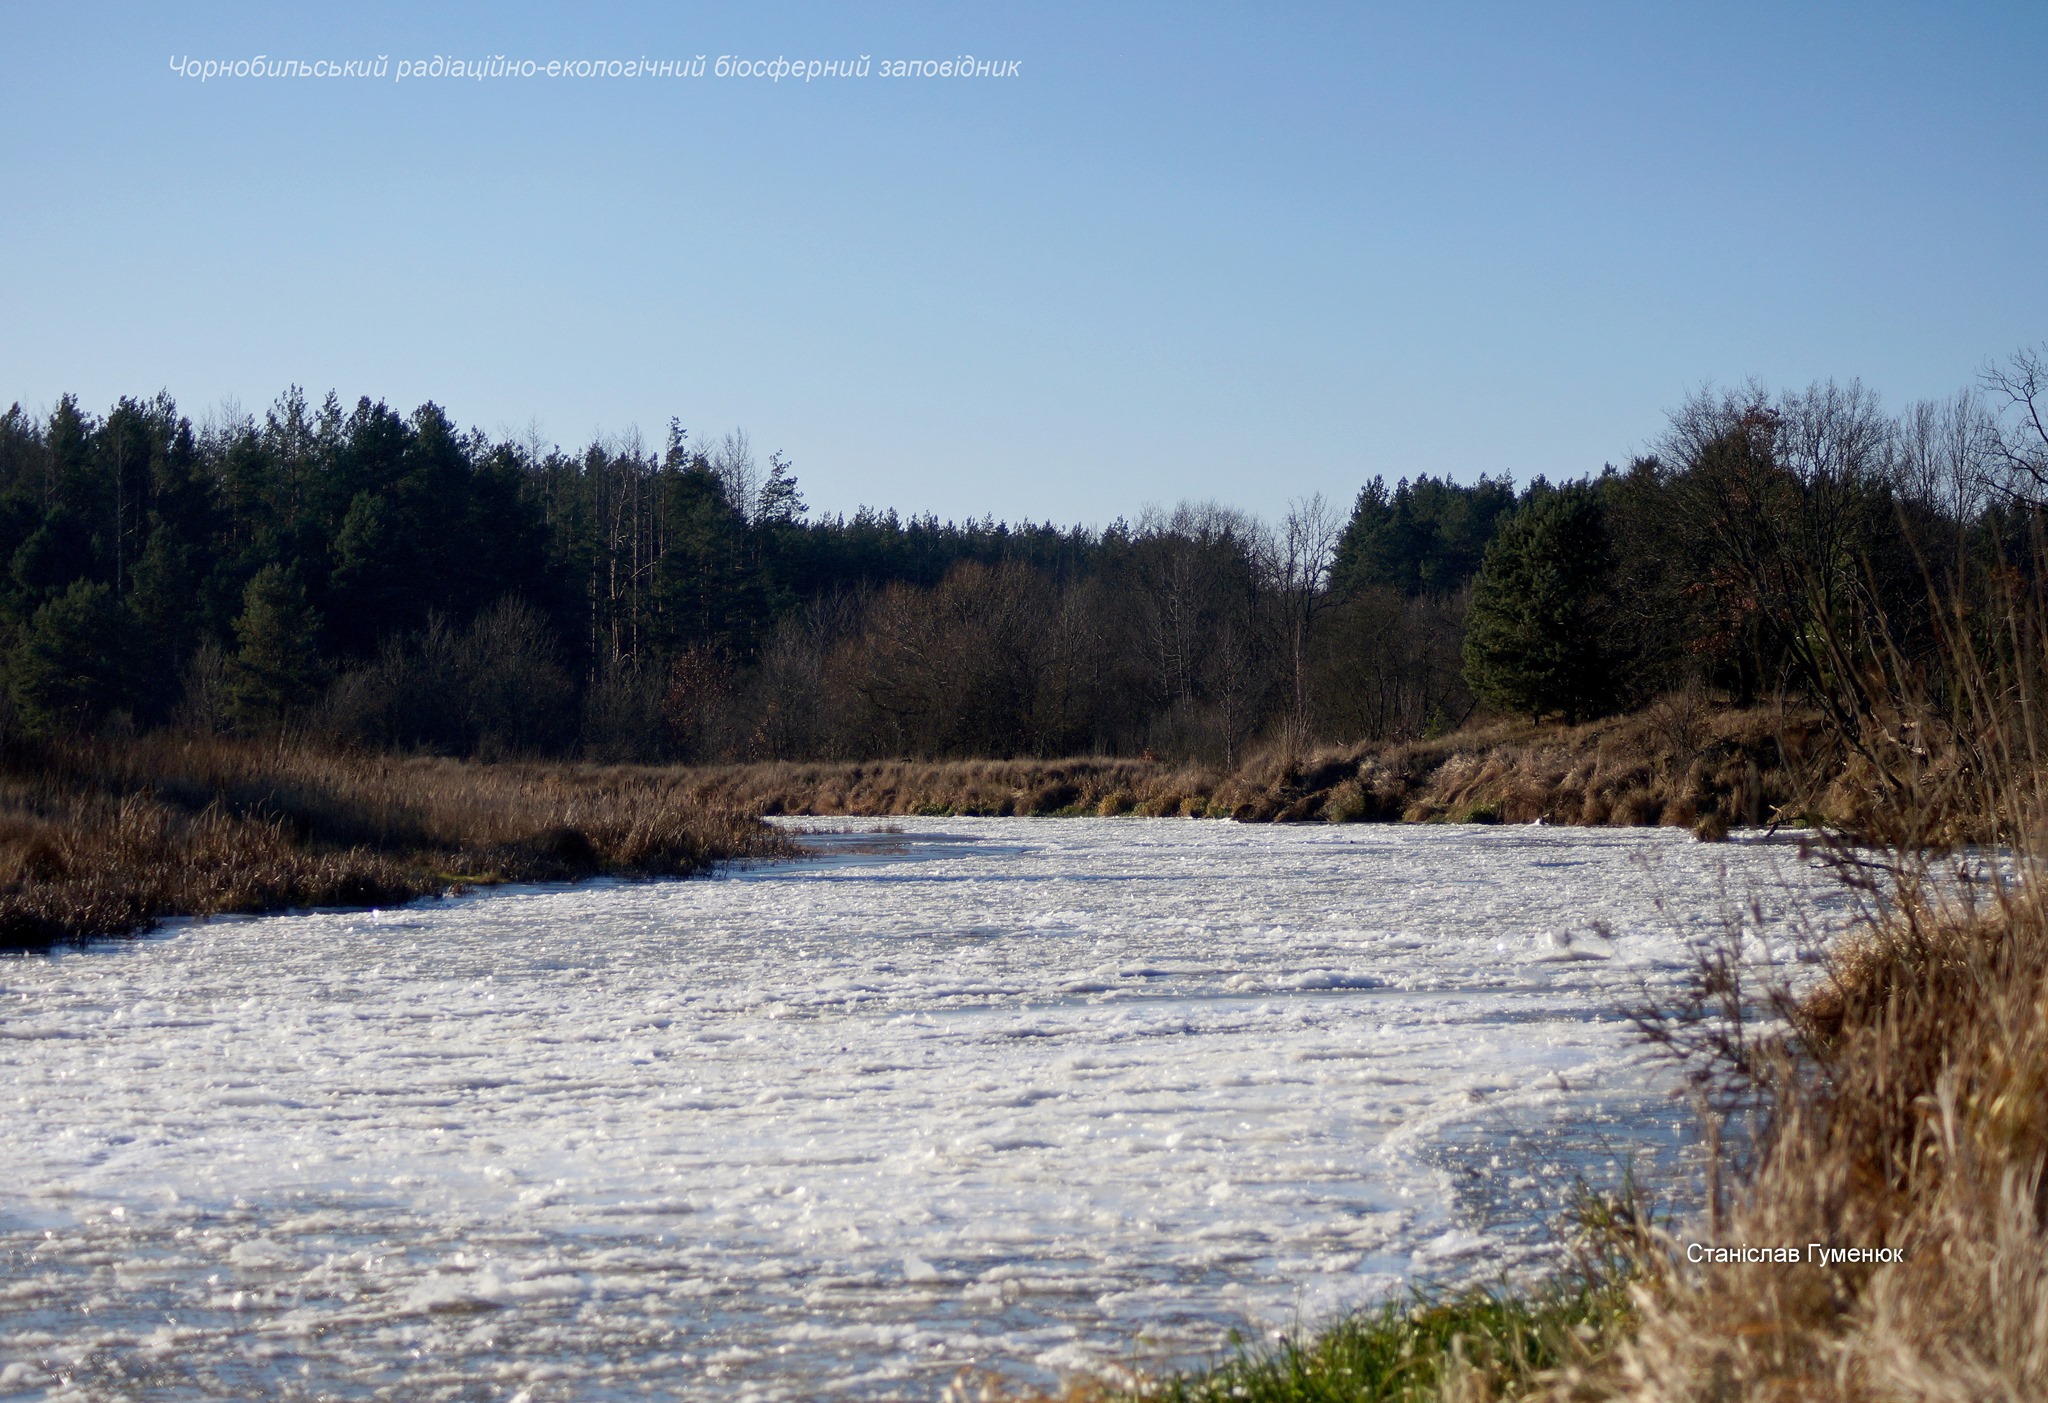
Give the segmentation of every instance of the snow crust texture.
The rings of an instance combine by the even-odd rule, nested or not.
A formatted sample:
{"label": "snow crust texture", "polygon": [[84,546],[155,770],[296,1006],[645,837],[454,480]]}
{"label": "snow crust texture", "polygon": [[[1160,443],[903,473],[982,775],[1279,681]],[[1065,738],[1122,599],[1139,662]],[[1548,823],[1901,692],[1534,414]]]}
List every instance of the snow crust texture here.
{"label": "snow crust texture", "polygon": [[1673,1153],[1686,1125],[1620,1011],[1681,977],[1693,943],[1739,920],[1774,959],[1846,917],[1842,898],[1785,844],[1700,845],[1672,830],[1243,826],[1185,820],[907,821],[905,834],[822,836],[815,859],[695,881],[510,890],[396,909],[184,924],[150,940],[0,962],[0,1398],[519,1399],[930,1397],[963,1366],[1048,1382],[1066,1371],[1199,1358],[1234,1328],[1284,1329],[1428,1276],[1496,1275],[1534,1262],[1569,1178]]}

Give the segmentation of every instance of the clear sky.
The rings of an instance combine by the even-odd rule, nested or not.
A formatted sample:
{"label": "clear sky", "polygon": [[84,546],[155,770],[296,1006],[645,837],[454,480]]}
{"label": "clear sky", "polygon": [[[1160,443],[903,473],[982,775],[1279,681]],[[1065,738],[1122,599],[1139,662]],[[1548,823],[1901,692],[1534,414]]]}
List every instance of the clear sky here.
{"label": "clear sky", "polygon": [[[814,509],[876,505],[1098,524],[1187,496],[1273,513],[1313,490],[1347,501],[1370,475],[1579,475],[1645,445],[1675,401],[1703,382],[1860,377],[1895,402],[1953,392],[1993,358],[2048,338],[2048,4],[1395,5],[1033,4],[157,6],[19,5],[0,7],[1,397],[41,410],[67,389],[102,411],[116,395],[168,389],[196,416],[230,398],[258,411],[288,384],[446,407],[459,422],[574,444],[636,426],[656,440],[672,414],[702,436],[745,425],[758,448],[787,451]],[[687,60],[703,54],[703,78],[393,80],[402,60]],[[194,79],[171,72],[172,59],[250,59],[389,60],[386,78]],[[714,75],[718,58],[871,60],[869,77],[780,83]],[[960,56],[1019,64],[1004,79],[883,79],[883,61]]]}

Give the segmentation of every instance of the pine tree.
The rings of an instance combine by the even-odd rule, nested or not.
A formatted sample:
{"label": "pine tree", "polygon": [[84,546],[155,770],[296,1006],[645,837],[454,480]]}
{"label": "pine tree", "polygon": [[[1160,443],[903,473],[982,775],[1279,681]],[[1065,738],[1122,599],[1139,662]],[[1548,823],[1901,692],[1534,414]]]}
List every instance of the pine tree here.
{"label": "pine tree", "polygon": [[117,708],[132,704],[138,671],[139,640],[131,611],[103,584],[81,580],[37,609],[9,658],[9,687],[24,728],[36,735],[90,730]]}
{"label": "pine tree", "polygon": [[276,725],[315,694],[321,675],[318,616],[308,603],[304,587],[280,565],[274,563],[257,572],[245,590],[243,611],[233,624],[239,646],[229,663],[228,689],[236,720],[245,727],[259,729]]}
{"label": "pine tree", "polygon": [[1606,586],[1613,564],[1600,500],[1589,487],[1571,486],[1535,493],[1503,526],[1486,552],[1469,607],[1464,648],[1464,676],[1479,698],[1500,709],[1532,716],[1561,712],[1570,723],[1613,706],[1612,659],[1605,642]]}

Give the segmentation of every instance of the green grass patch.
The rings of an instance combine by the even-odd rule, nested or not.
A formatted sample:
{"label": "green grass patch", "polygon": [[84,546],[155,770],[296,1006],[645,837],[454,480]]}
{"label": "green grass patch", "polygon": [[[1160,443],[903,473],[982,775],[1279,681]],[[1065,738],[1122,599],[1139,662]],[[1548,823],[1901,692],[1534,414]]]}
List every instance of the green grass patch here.
{"label": "green grass patch", "polygon": [[1656,1206],[1643,1194],[1630,1169],[1614,1191],[1600,1192],[1579,1183],[1563,1221],[1568,1258],[1556,1273],[1532,1285],[1417,1290],[1308,1333],[1284,1336],[1268,1346],[1235,1341],[1235,1354],[1206,1369],[1147,1381],[1135,1396],[1174,1403],[1492,1403],[1530,1396],[1574,1373],[1598,1375],[1639,1323],[1630,1287],[1645,1268],[1657,1277]]}
{"label": "green grass patch", "polygon": [[1603,1275],[1574,1278],[1527,1290],[1500,1288],[1418,1294],[1345,1319],[1305,1338],[1289,1336],[1265,1348],[1241,1345],[1236,1356],[1206,1370],[1160,1380],[1144,1390],[1144,1398],[1182,1403],[1433,1403],[1445,1399],[1514,1399],[1565,1368],[1593,1366],[1633,1329],[1634,1317],[1624,1279]]}

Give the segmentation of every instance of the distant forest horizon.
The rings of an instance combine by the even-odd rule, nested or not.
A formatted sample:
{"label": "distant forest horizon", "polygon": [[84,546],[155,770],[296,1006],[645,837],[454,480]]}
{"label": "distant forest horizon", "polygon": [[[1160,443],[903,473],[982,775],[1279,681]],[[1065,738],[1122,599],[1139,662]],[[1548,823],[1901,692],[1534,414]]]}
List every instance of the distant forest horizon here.
{"label": "distant forest horizon", "polygon": [[1949,400],[1890,411],[1858,383],[1695,392],[1651,452],[1568,481],[1372,477],[1348,504],[1304,497],[1276,523],[1212,502],[1186,502],[1102,527],[807,510],[793,463],[734,432],[700,443],[674,422],[662,447],[600,439],[574,453],[458,429],[433,402],[404,415],[383,402],[288,390],[260,416],[219,416],[196,427],[167,394],[119,400],[102,416],[66,396],[40,417],[15,406],[0,418],[0,724],[9,738],[146,731],[295,732],[389,751],[651,762],[1140,754],[1229,762],[1259,744],[1401,739],[1446,731],[1483,712],[1583,719],[1692,687],[1738,700],[1839,690],[1841,668],[1815,619],[1882,619],[1888,646],[1931,653],[1932,609],[2026,563],[2048,481],[2048,377],[2041,354],[2022,351]]}

